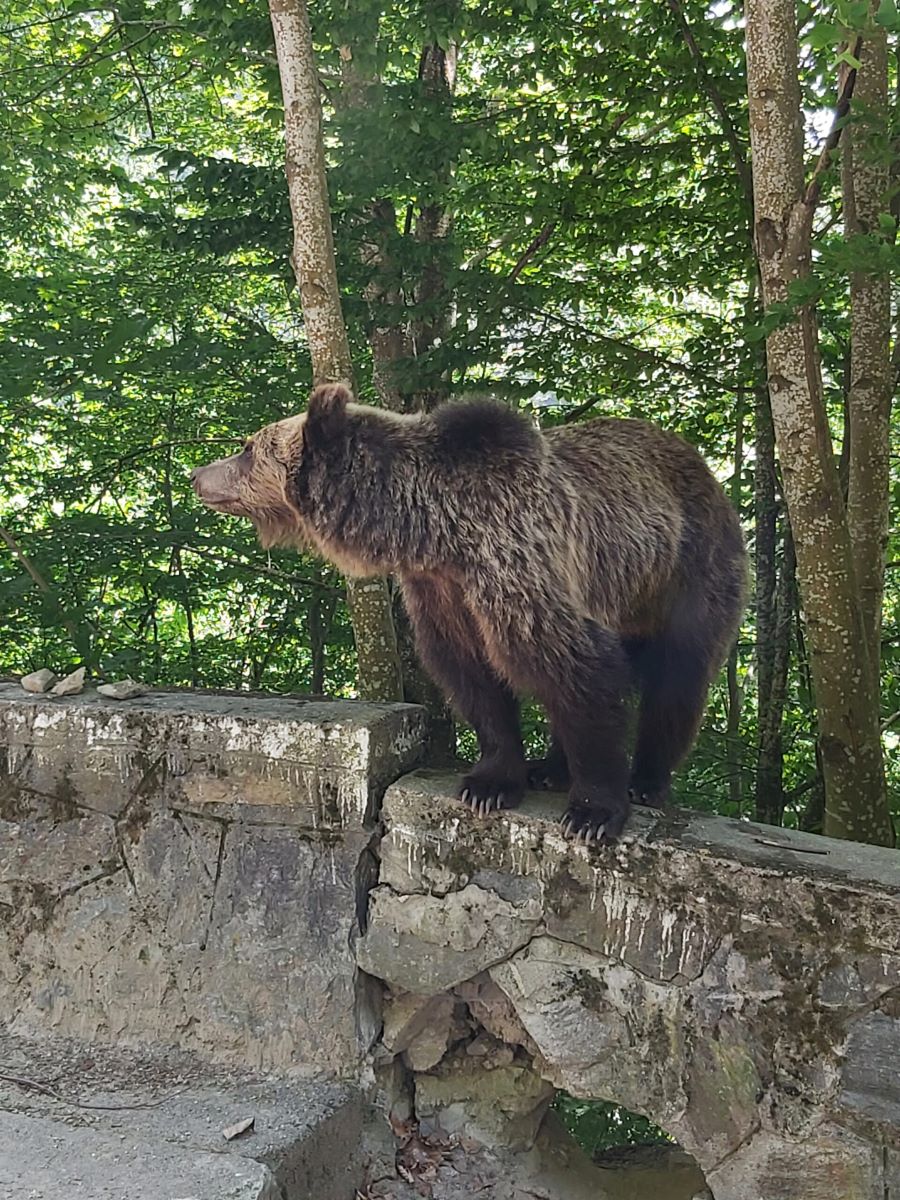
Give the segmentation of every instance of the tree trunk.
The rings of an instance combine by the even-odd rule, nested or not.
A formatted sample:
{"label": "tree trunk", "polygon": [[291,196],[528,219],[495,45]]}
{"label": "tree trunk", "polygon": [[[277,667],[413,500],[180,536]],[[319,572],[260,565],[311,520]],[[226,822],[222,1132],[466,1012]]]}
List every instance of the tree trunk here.
{"label": "tree trunk", "polygon": [[[885,555],[888,533],[890,488],[891,326],[889,275],[853,272],[850,283],[851,309],[850,376],[848,399],[849,436],[847,506],[849,530],[875,693],[880,688],[880,644]],[[846,237],[879,234],[879,216],[889,210],[890,165],[887,154],[877,144],[887,134],[888,82],[886,32],[876,25],[864,42],[854,95],[854,116],[845,131],[842,152],[843,205]]]}
{"label": "tree trunk", "polygon": [[[756,810],[758,815],[762,806],[760,770],[763,751],[763,730],[771,720],[774,641],[774,623],[777,570],[776,556],[778,511],[774,430],[767,388],[763,386],[757,391],[755,419],[755,472],[754,477],[756,653],[758,711],[757,782]],[[771,779],[772,768],[770,763],[766,772]]]}
{"label": "tree trunk", "polygon": [[[810,303],[767,336],[767,365],[773,418],[797,559],[798,578],[807,622],[826,794],[825,830],[829,835],[892,845],[893,833],[887,803],[877,700],[868,659],[866,631],[853,568],[849,533],[823,401],[816,324]],[[794,0],[746,0],[746,26],[749,102],[755,208],[754,231],[766,308],[788,301],[788,285],[809,277],[812,223],[822,159],[809,187],[803,188],[803,145]]]}
{"label": "tree trunk", "polygon": [[[726,737],[726,753],[730,802],[736,815],[742,811],[743,795],[743,746],[740,734],[740,726],[743,701],[743,695],[738,676],[738,644],[734,643],[727,662],[727,685],[728,699]],[[731,499],[736,512],[740,515],[742,492],[741,488],[744,454],[745,392],[738,393],[735,418],[734,469],[731,488]]]}
{"label": "tree trunk", "polygon": [[[369,338],[372,355],[372,382],[381,405],[396,412],[415,412],[432,406],[427,397],[431,391],[420,389],[419,370],[415,387],[410,382],[409,367],[414,357],[413,331],[403,286],[402,261],[398,261],[399,237],[395,204],[390,197],[380,196],[368,203],[361,217],[360,255],[371,274],[364,291],[370,317]],[[422,667],[417,655],[411,625],[397,589],[393,589],[394,608],[393,614],[402,674],[404,700],[424,706],[429,716],[429,759],[447,762],[455,753],[455,732],[453,718],[444,696]],[[363,108],[380,83],[376,72],[378,35],[378,14],[370,9],[364,22],[356,19],[348,31],[347,44],[341,47],[341,104],[348,108]],[[429,47],[420,58],[420,75],[431,54],[438,47]],[[417,294],[419,281],[408,291]]]}
{"label": "tree trunk", "polygon": [[[286,170],[294,234],[292,262],[300,295],[315,382],[342,381],[354,385],[348,338],[342,314],[336,268],[323,146],[321,108],[309,20],[305,0],[271,0],[269,6],[284,101],[286,148]],[[387,580],[348,580],[347,593],[357,650],[359,695],[369,699],[392,700],[402,699],[401,671]]]}
{"label": "tree trunk", "polygon": [[783,778],[783,717],[790,657],[792,620],[795,606],[795,555],[789,522],[785,516],[784,522],[782,559],[772,606],[771,625],[769,631],[769,667],[765,697],[758,712],[758,743],[756,797],[756,820],[781,826],[786,799]]}
{"label": "tree trunk", "polygon": [[[420,313],[413,330],[413,349],[420,360],[445,343],[450,327],[450,297],[447,290],[447,241],[452,225],[452,217],[440,194],[452,178],[453,163],[449,155],[437,166],[432,184],[439,197],[422,206],[416,228],[416,238],[428,251],[415,294],[416,303]],[[419,77],[426,105],[444,113],[451,107],[455,88],[458,47],[454,41],[448,41],[446,50],[436,43],[425,46],[420,57]],[[424,372],[424,380],[419,382],[416,393],[416,407],[427,412],[448,397],[449,381],[445,373],[432,364]],[[457,7],[455,3],[441,13],[446,21],[455,15]]]}

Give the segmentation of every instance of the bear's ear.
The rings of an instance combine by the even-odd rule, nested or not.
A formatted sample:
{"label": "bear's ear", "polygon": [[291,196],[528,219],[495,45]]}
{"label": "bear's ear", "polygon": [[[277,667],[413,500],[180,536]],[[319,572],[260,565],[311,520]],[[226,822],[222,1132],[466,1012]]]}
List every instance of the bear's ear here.
{"label": "bear's ear", "polygon": [[340,383],[330,383],[317,386],[312,392],[309,399],[304,432],[307,444],[312,448],[324,446],[340,435],[346,426],[347,406],[353,398],[349,388]]}

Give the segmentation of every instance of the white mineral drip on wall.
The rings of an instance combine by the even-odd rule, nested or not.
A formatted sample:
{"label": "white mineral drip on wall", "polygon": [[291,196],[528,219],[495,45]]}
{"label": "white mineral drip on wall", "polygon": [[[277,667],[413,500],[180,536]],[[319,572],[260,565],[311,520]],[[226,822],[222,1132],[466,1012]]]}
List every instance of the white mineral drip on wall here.
{"label": "white mineral drip on wall", "polygon": [[13,743],[7,747],[7,756],[8,770],[10,775],[15,775],[23,768],[28,761],[30,756],[30,751],[29,747],[24,746]]}
{"label": "white mineral drip on wall", "polygon": [[173,747],[168,747],[165,752],[164,757],[164,765],[166,773],[170,776],[175,777],[180,777],[187,774],[191,760],[188,756],[182,749]]}

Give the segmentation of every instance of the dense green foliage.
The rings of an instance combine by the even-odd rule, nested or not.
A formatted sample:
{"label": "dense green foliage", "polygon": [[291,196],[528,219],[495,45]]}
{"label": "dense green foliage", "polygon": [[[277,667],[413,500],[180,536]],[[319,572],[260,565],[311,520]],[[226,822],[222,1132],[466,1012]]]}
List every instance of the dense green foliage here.
{"label": "dense green foliage", "polygon": [[[280,92],[265,7],[232,0],[129,0],[117,6],[9,0],[0,32],[0,521],[12,543],[0,546],[0,673],[87,663],[96,676],[132,675],[151,683],[352,694],[355,661],[340,579],[330,568],[297,554],[261,552],[247,527],[199,509],[188,487],[188,471],[261,424],[302,407],[311,374],[288,259],[291,227],[284,182]],[[339,267],[361,389],[373,400],[368,334],[373,202],[389,197],[397,219],[377,231],[394,298],[384,320],[398,324],[453,313],[444,335],[398,369],[412,390],[425,378],[445,380],[451,392],[489,387],[551,423],[599,412],[647,416],[683,433],[709,456],[753,533],[753,410],[762,371],[747,197],[738,164],[748,139],[739,6],[686,4],[682,10],[702,54],[699,64],[673,6],[658,0],[583,5],[574,0],[510,0],[502,5],[315,4],[313,14],[321,64]],[[753,809],[755,725],[753,612],[748,612],[734,674],[741,701],[737,754],[725,748],[728,691],[717,685],[704,732],[678,790],[682,801],[726,812]],[[817,271],[829,404],[839,442],[847,344],[846,269],[863,254],[894,270],[893,224],[864,246],[846,247],[837,221],[839,192],[830,182],[819,216]],[[813,716],[800,617],[795,618],[784,727],[787,821],[797,821],[815,772]],[[820,110],[832,90],[838,12],[804,10],[809,111]],[[888,558],[883,674],[885,718],[900,710],[900,540],[894,527]],[[459,73],[452,106],[427,91],[417,75],[423,44],[460,41]],[[360,106],[343,102],[341,76],[348,44],[357,70],[380,79]],[[414,236],[420,213],[431,204],[452,213],[452,228],[436,248]],[[417,305],[416,285],[426,264],[441,278],[436,294]],[[900,788],[897,754],[888,755],[894,796]],[[892,485],[900,501],[900,461]]]}
{"label": "dense green foliage", "polygon": [[554,1102],[554,1107],[568,1130],[583,1148],[591,1155],[622,1145],[644,1144],[671,1141],[668,1135],[644,1117],[607,1102],[579,1100],[561,1092]]}

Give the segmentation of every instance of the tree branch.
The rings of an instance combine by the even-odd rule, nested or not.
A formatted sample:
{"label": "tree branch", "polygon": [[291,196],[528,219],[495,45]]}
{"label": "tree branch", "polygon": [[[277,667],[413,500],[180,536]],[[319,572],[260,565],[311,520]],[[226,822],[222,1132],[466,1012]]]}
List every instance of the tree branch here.
{"label": "tree branch", "polygon": [[238,559],[216,554],[188,543],[180,543],[180,549],[197,557],[223,565],[238,568],[251,573],[284,582],[296,587],[307,588],[328,595],[341,596],[345,589],[271,567],[264,567],[258,564],[242,562]]}
{"label": "tree branch", "polygon": [[16,540],[6,528],[0,526],[0,536],[31,578],[37,587],[46,595],[52,595],[52,590],[48,582],[35,566]]}
{"label": "tree branch", "polygon": [[527,264],[542,247],[548,242],[558,223],[554,221],[546,224],[532,240],[513,267],[507,278],[507,282],[514,282]]}
{"label": "tree branch", "polygon": [[721,380],[687,364],[635,345],[629,341],[587,329],[580,323],[567,319],[560,314],[541,309],[533,309],[535,313],[565,326],[572,328],[594,340],[617,348],[647,364],[676,372],[697,382],[706,384],[735,395],[741,395],[746,390],[745,386]]}
{"label": "tree branch", "polygon": [[119,48],[95,57],[96,51],[119,32],[119,26],[115,25],[98,39],[96,43],[78,59],[63,70],[56,77],[20,102],[21,107],[26,107],[55,88],[69,76],[82,67],[91,66],[124,52],[126,53],[163,30],[178,27],[169,23],[159,23],[147,32]]}
{"label": "tree branch", "polygon": [[[820,196],[823,176],[830,164],[831,158],[839,143],[844,125],[844,118],[848,115],[857,77],[857,67],[851,65],[847,72],[836,103],[833,123],[818,158],[803,197],[803,204],[810,210],[809,219],[810,223]],[[862,47],[863,37],[858,34],[851,53],[853,59],[858,61]]]}
{"label": "tree branch", "polygon": [[724,100],[707,67],[679,0],[667,0],[678,25],[684,41],[693,59],[698,80],[717,116],[724,135],[731,149],[736,169],[746,201],[751,212],[753,208],[753,194],[752,177],[741,140]]}
{"label": "tree branch", "polygon": [[124,51],[132,73],[136,82],[147,118],[149,132],[151,139],[155,140],[156,134],[152,111],[147,90],[131,52],[131,48],[126,42],[125,26],[118,11],[115,7],[112,11],[115,22],[115,26],[120,36]]}
{"label": "tree branch", "polygon": [[63,624],[70,636],[77,642],[77,633],[75,623],[65,616],[61,605],[49,583],[22,548],[10,532],[0,525],[0,537],[20,563],[40,591],[51,599],[60,611]]}

